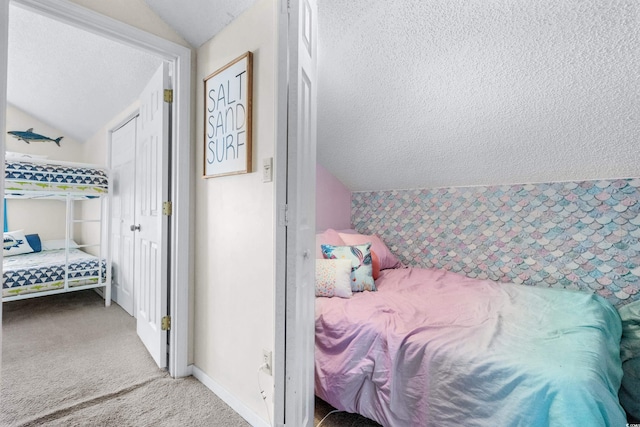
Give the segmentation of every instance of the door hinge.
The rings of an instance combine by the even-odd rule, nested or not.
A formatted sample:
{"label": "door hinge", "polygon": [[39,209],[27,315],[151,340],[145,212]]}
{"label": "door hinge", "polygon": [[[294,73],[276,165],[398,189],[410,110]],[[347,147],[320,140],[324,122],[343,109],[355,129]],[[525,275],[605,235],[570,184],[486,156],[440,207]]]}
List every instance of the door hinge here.
{"label": "door hinge", "polygon": [[171,328],[171,317],[169,316],[163,316],[161,320],[161,330],[166,331],[170,330]]}
{"label": "door hinge", "polygon": [[165,201],[164,203],[163,201],[162,211],[163,215],[170,216],[172,215],[172,202],[170,201]]}
{"label": "door hinge", "polygon": [[164,92],[164,102],[169,103],[173,103],[173,90],[171,89],[165,89]]}
{"label": "door hinge", "polygon": [[280,226],[288,226],[289,219],[288,206],[288,205],[284,204],[286,205],[281,206],[279,210],[278,220]]}
{"label": "door hinge", "polygon": [[281,13],[284,14],[289,14],[290,12],[290,0],[281,0]]}

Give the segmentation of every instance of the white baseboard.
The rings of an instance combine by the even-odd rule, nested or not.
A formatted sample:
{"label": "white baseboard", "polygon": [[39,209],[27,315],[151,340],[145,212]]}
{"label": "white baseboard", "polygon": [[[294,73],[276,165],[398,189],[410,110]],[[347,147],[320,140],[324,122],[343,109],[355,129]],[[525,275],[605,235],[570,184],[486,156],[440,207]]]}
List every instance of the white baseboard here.
{"label": "white baseboard", "polygon": [[238,399],[236,397],[194,365],[189,365],[189,369],[191,370],[191,374],[208,388],[242,417],[253,427],[270,427],[270,424],[259,416]]}

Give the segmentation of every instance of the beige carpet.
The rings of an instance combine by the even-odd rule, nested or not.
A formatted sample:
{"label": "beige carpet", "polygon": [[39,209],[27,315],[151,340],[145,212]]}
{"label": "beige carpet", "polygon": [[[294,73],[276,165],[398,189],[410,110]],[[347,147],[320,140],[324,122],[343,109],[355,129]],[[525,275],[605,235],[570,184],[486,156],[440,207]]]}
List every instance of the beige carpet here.
{"label": "beige carpet", "polygon": [[135,320],[116,305],[106,308],[103,301],[94,291],[81,291],[65,294],[4,303],[2,328],[3,336],[1,381],[0,388],[0,426],[7,426],[225,426],[249,426],[243,419],[203,385],[192,377],[175,380],[157,367],[136,335]]}

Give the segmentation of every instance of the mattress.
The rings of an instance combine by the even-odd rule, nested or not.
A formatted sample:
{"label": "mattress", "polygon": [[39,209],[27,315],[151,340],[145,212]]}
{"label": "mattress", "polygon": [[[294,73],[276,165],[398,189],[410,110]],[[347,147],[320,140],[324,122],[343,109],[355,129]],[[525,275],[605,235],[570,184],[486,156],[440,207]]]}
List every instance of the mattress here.
{"label": "mattress", "polygon": [[[56,289],[64,288],[65,278],[65,249],[59,249],[12,256],[3,258],[3,296],[11,296]],[[78,249],[72,247],[69,251],[68,281],[70,287],[99,283],[100,277],[104,283],[106,276],[106,259],[101,261],[96,257]]]}
{"label": "mattress", "polygon": [[96,197],[108,193],[108,180],[105,171],[101,169],[87,167],[86,165],[60,164],[51,164],[10,161],[5,161],[5,193],[9,196],[18,196],[28,193],[36,192],[59,193],[72,193],[76,195],[84,195],[88,197]]}
{"label": "mattress", "polygon": [[620,354],[621,321],[615,308],[603,298],[589,293],[533,287],[474,279],[442,270],[413,268],[382,271],[376,283],[378,291],[355,293],[351,299],[316,298],[316,336],[315,389],[317,395],[338,409],[361,414],[386,426],[625,426],[625,415],[617,397],[622,377]]}

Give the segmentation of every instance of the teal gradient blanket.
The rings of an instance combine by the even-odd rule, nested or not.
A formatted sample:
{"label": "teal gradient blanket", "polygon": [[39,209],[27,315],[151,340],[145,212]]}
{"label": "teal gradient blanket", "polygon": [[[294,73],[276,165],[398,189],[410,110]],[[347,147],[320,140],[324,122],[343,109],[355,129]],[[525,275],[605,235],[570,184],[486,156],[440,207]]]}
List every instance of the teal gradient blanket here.
{"label": "teal gradient blanket", "polygon": [[617,310],[603,298],[591,293],[525,286],[474,279],[442,270],[413,268],[384,270],[376,282],[377,292],[357,292],[350,298],[316,298],[316,394],[338,409],[359,413],[386,426],[499,426],[624,427],[627,420],[618,398],[622,375],[620,352],[621,320]]}

